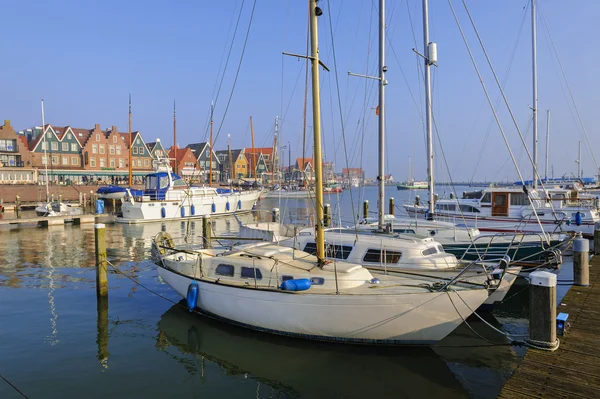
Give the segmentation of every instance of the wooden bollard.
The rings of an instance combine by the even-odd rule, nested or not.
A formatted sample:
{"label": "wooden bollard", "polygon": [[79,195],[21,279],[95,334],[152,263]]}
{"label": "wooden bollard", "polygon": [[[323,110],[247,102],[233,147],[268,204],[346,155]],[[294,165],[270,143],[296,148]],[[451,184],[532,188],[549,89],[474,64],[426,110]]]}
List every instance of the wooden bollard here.
{"label": "wooden bollard", "polygon": [[59,194],[59,203],[62,203],[62,194]]}
{"label": "wooden bollard", "polygon": [[273,208],[272,211],[272,221],[274,222],[278,222],[280,217],[280,209],[278,208]]}
{"label": "wooden bollard", "polygon": [[363,215],[364,219],[367,219],[369,215],[369,201],[367,200],[366,199],[363,203]]}
{"label": "wooden bollard", "polygon": [[325,203],[324,206],[323,223],[325,228],[331,227],[331,215],[330,204]]}
{"label": "wooden bollard", "polygon": [[116,214],[117,213],[117,209],[116,200],[115,198],[112,198],[112,202],[113,214]]}
{"label": "wooden bollard", "polygon": [[108,295],[107,266],[107,260],[105,236],[105,225],[101,223],[94,225],[95,231],[95,243],[96,265],[96,289],[98,297],[103,297]]}
{"label": "wooden bollard", "polygon": [[544,271],[535,271],[530,274],[529,313],[529,337],[528,342],[533,345],[546,348],[555,349],[557,344],[556,323],[556,290],[557,278],[555,274]]}
{"label": "wooden bollard", "polygon": [[579,235],[574,241],[573,250],[573,269],[574,285],[583,286],[589,286],[589,241]]}
{"label": "wooden bollard", "polygon": [[394,197],[390,197],[389,200],[389,213],[391,216],[395,216],[395,202]]}
{"label": "wooden bollard", "polygon": [[212,223],[210,217],[206,216],[204,216],[202,220],[203,239],[203,243],[205,248],[211,248]]}
{"label": "wooden bollard", "polygon": [[596,222],[595,224],[594,231],[594,237],[593,248],[595,256],[600,254],[600,222]]}
{"label": "wooden bollard", "polygon": [[84,204],[83,197],[83,193],[81,192],[78,193],[79,197],[79,204],[82,208]]}
{"label": "wooden bollard", "polygon": [[18,195],[16,195],[15,206],[15,210],[17,219],[20,219],[21,217],[21,205],[20,196]]}
{"label": "wooden bollard", "polygon": [[82,196],[83,202],[82,200],[83,213],[87,213],[87,198],[86,193],[81,193],[83,194]]}

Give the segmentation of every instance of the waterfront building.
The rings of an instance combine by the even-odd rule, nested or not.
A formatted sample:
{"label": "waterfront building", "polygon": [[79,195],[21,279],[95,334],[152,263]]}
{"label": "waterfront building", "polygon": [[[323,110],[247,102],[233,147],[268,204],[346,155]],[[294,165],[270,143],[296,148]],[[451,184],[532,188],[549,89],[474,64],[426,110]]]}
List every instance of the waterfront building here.
{"label": "waterfront building", "polygon": [[0,126],[0,184],[12,184],[33,183],[37,182],[37,170],[31,165],[31,155],[28,149],[26,138],[18,135],[11,125],[9,120],[5,120],[3,126]]}
{"label": "waterfront building", "polygon": [[[172,170],[177,171],[177,174],[185,180],[189,182],[199,180],[200,176],[200,169],[196,158],[191,148],[187,147],[185,148],[174,147],[174,146],[168,149],[168,156]],[[175,155],[175,149],[177,150]]]}
{"label": "waterfront building", "polygon": [[200,168],[200,172],[202,181],[208,181],[210,172],[211,161],[212,163],[213,182],[219,181],[220,171],[219,162],[218,158],[213,150],[209,150],[209,145],[206,141],[201,143],[197,143],[189,144],[187,147],[191,149],[195,156],[198,162]]}
{"label": "waterfront building", "polygon": [[[232,163],[230,162],[229,155],[230,150],[222,150],[216,151],[217,159],[218,157],[221,176],[221,181],[226,182],[230,179],[236,179],[248,177],[248,162],[242,149],[231,150]],[[230,169],[233,164],[234,173],[232,174]]]}

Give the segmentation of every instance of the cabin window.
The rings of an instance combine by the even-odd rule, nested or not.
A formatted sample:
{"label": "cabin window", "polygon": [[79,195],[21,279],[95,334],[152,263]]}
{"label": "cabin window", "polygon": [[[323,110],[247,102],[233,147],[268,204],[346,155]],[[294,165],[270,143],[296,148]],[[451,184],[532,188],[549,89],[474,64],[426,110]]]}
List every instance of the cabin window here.
{"label": "cabin window", "polygon": [[448,211],[455,211],[456,209],[456,205],[454,204],[447,204],[441,203],[443,204],[436,204],[436,208],[437,210]]}
{"label": "cabin window", "polygon": [[312,242],[308,242],[304,248],[304,252],[306,252],[310,254],[316,254],[316,243]]}
{"label": "cabin window", "polygon": [[215,270],[215,274],[223,276],[233,277],[234,273],[234,267],[233,265],[223,264],[219,264]]}
{"label": "cabin window", "polygon": [[425,256],[432,255],[437,253],[437,251],[436,247],[431,247],[422,251],[423,256]]}
{"label": "cabin window", "polygon": [[[353,248],[352,246],[341,245],[331,244],[326,244],[325,252],[326,252],[325,256],[328,258],[347,259],[349,256]],[[311,254],[316,254],[316,243],[312,242],[308,242],[304,248],[304,251]]]}
{"label": "cabin window", "polygon": [[491,193],[487,192],[489,193],[485,193],[481,200],[482,203],[490,203],[491,201]]}
{"label": "cabin window", "polygon": [[416,234],[416,232],[412,229],[393,229],[394,233],[407,234]]}
{"label": "cabin window", "polygon": [[525,193],[511,193],[510,196],[510,205],[528,205],[529,203],[527,196]]}
{"label": "cabin window", "polygon": [[442,246],[440,245],[437,246],[438,250],[439,253],[443,253],[445,252]]}
{"label": "cabin window", "polygon": [[460,210],[463,212],[480,213],[479,209],[476,208],[470,205],[466,205],[462,204],[460,206]]}
{"label": "cabin window", "polygon": [[163,189],[168,187],[169,185],[169,181],[168,177],[165,176],[160,178],[160,189]]}
{"label": "cabin window", "polygon": [[293,280],[294,278],[293,276],[287,275],[282,275],[281,280],[283,282],[290,280]]}
{"label": "cabin window", "polygon": [[248,278],[252,279],[256,278],[257,280],[261,280],[262,278],[262,274],[260,270],[260,269],[248,267],[242,267],[241,270],[241,278]]}
{"label": "cabin window", "polygon": [[376,249],[368,249],[365,254],[363,258],[363,262],[393,264],[397,263],[400,259],[402,254],[400,251],[396,251]]}
{"label": "cabin window", "polygon": [[325,279],[321,277],[314,277],[310,278],[311,285],[324,285]]}

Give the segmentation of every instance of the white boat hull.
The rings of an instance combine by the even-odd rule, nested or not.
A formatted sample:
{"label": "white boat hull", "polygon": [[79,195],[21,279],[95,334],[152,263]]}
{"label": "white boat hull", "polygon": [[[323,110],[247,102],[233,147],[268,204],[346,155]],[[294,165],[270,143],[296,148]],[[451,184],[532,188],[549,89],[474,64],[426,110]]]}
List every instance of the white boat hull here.
{"label": "white boat hull", "polygon": [[[316,294],[294,293],[277,290],[259,290],[251,288],[236,287],[205,281],[197,281],[199,288],[198,306],[199,310],[238,325],[266,332],[317,340],[389,345],[402,344],[432,344],[442,339],[452,331],[482,303],[488,295],[486,290],[468,290],[444,292],[428,292],[400,295],[380,295]],[[189,285],[194,279],[159,266],[159,276],[185,299]]]}

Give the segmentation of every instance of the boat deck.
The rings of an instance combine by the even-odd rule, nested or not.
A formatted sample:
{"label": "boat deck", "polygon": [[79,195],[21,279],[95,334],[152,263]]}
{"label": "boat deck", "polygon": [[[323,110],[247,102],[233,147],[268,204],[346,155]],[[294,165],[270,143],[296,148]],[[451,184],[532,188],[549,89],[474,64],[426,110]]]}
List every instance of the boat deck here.
{"label": "boat deck", "polygon": [[571,287],[558,308],[557,313],[561,312],[570,314],[568,320],[571,326],[564,337],[559,337],[561,343],[559,349],[554,352],[549,352],[530,349],[510,379],[506,383],[498,397],[503,398],[597,398],[600,391],[600,341],[597,336],[600,329],[600,256],[595,256],[590,262],[590,286],[586,287],[576,286]]}

